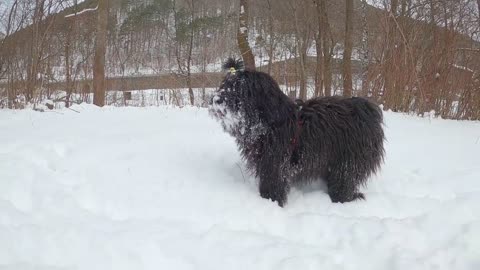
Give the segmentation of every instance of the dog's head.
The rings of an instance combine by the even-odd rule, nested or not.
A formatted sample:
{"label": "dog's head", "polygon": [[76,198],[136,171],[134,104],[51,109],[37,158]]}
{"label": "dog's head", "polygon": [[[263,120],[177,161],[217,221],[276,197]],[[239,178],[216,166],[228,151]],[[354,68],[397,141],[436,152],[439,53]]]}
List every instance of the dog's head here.
{"label": "dog's head", "polygon": [[233,58],[229,58],[223,65],[223,68],[227,73],[219,88],[216,91],[211,101],[209,110],[212,115],[221,122],[224,129],[232,135],[236,135],[236,133],[241,132],[242,123],[244,118],[244,109],[242,108],[245,104],[245,102],[242,91],[242,85],[245,81],[241,78],[244,72],[243,68],[243,63],[241,60],[237,60]]}
{"label": "dog's head", "polygon": [[210,104],[210,113],[219,120],[226,131],[236,137],[240,134],[244,135],[246,129],[256,128],[260,126],[273,129],[286,124],[295,116],[295,104],[283,93],[278,85],[270,75],[259,71],[255,71],[243,70],[243,62],[230,58],[226,62],[223,67],[227,72],[224,79],[214,95]]}

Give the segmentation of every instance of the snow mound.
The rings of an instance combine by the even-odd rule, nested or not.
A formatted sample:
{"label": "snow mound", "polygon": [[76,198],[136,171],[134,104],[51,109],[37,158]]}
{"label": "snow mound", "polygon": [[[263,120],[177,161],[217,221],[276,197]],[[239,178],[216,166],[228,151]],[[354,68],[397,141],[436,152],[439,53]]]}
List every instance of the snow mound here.
{"label": "snow mound", "polygon": [[41,113],[29,110],[18,111],[0,110],[0,269],[13,269],[282,269],[480,269],[480,123],[426,119],[391,113],[385,113],[387,143],[385,165],[363,190],[368,200],[344,204],[332,204],[321,184],[293,188],[285,208],[279,208],[275,203],[259,198],[254,178],[247,174],[233,140],[202,108],[98,108],[83,104],[54,113]]}

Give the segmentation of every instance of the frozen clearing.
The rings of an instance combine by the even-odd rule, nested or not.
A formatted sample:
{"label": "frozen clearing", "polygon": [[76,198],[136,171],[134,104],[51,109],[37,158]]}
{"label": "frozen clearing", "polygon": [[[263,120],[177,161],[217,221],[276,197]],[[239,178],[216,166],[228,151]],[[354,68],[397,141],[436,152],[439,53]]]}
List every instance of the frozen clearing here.
{"label": "frozen clearing", "polygon": [[0,111],[0,269],[83,269],[87,270],[158,269],[222,269],[390,269],[480,269],[480,123],[420,118],[386,112],[386,162],[381,171],[363,191],[368,200],[344,204],[332,204],[320,185],[294,188],[284,209],[258,195],[255,180],[246,174],[232,138],[223,132],[219,124],[210,119],[205,109],[189,108],[97,108],[87,105],[73,107],[81,113],[69,110],[41,113],[30,111]]}

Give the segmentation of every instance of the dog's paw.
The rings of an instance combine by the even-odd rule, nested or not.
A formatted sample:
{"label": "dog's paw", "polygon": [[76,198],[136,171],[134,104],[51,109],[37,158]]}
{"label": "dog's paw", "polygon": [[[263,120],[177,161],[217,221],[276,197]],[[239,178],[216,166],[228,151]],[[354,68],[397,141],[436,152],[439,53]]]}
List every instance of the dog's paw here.
{"label": "dog's paw", "polygon": [[364,194],[359,192],[356,192],[352,195],[347,197],[343,196],[339,196],[335,194],[329,194],[332,202],[335,203],[344,203],[353,201],[358,200],[365,200],[365,198]]}
{"label": "dog's paw", "polygon": [[365,200],[365,195],[362,193],[358,192],[353,195],[353,200],[351,201],[356,200]]}
{"label": "dog's paw", "polygon": [[280,207],[284,207],[286,200],[287,199],[282,197],[284,196],[278,196],[269,192],[260,192],[260,194],[262,198],[270,200],[277,203]]}

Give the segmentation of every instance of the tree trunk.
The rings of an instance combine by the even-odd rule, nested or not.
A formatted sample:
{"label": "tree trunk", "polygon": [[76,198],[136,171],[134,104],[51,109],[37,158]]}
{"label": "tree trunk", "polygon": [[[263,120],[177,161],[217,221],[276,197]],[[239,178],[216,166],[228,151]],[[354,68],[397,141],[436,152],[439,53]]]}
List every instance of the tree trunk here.
{"label": "tree trunk", "polygon": [[[189,45],[189,50],[187,60],[187,83],[190,101],[190,105],[194,106],[194,95],[191,82],[191,63],[193,46],[194,34],[194,28],[192,24],[191,29]],[[191,19],[193,23],[194,17],[194,0],[192,0],[191,3]]]}
{"label": "tree trunk", "polygon": [[430,111],[435,109],[435,99],[438,86],[438,80],[434,77],[438,70],[438,61],[437,57],[439,56],[438,47],[439,41],[436,21],[437,13],[435,4],[435,0],[429,0],[430,8],[430,25],[432,33],[432,37],[431,52],[432,53],[431,58],[432,61],[430,62],[431,68],[431,75],[433,79],[430,85],[425,89],[426,97],[427,99],[425,103],[425,107],[424,111]]}
{"label": "tree trunk", "polygon": [[353,19],[353,0],[346,0],[346,10],[345,33],[344,47],[343,62],[343,95],[347,97],[352,97],[352,68],[351,59],[353,42],[352,41]]}
{"label": "tree trunk", "polygon": [[407,15],[407,11],[408,5],[407,0],[401,0],[401,5],[400,16],[402,17],[406,17]]}
{"label": "tree trunk", "polygon": [[306,67],[308,43],[309,27],[308,25],[300,28],[298,21],[298,6],[294,6],[295,31],[297,50],[298,50],[300,69],[300,81],[299,98],[305,101],[307,97],[307,93],[306,80],[307,80],[306,73]]}
{"label": "tree trunk", "polygon": [[250,46],[248,40],[248,13],[249,9],[248,0],[240,0],[239,24],[239,28],[237,34],[237,40],[238,46],[244,62],[245,69],[250,70],[255,70],[255,60]]}
{"label": "tree trunk", "polygon": [[324,38],[322,34],[323,29],[322,25],[321,12],[320,0],[316,0],[315,3],[317,14],[317,26],[318,26],[316,38],[316,62],[315,85],[315,96],[317,97],[323,95],[323,80],[322,67],[323,63],[322,40]]}
{"label": "tree trunk", "polygon": [[384,71],[384,85],[383,96],[385,109],[391,109],[395,111],[397,110],[394,108],[395,90],[395,69],[396,65],[395,58],[395,50],[396,30],[395,19],[397,11],[398,4],[398,0],[392,0],[391,5],[390,13],[388,18],[388,22],[387,35],[388,40],[386,41],[387,45],[386,52],[385,51],[386,58],[383,69]]}
{"label": "tree trunk", "polygon": [[[4,63],[2,64],[6,66],[5,72],[7,79],[7,105],[9,109],[14,109],[15,96],[16,96],[15,90],[13,86],[14,79],[13,78],[13,66],[11,58],[6,58]],[[0,43],[0,51],[5,50],[5,41],[12,31],[11,29],[14,28],[13,22],[13,18],[18,6],[18,0],[14,0],[11,4],[10,12],[9,10],[8,16],[5,35]]]}
{"label": "tree trunk", "polygon": [[478,18],[478,22],[480,28],[480,0],[477,0],[477,6]]}
{"label": "tree trunk", "polygon": [[302,44],[300,48],[300,55],[299,53],[300,59],[300,81],[299,98],[303,100],[306,100],[307,96],[307,76],[306,74],[307,48],[306,44]]}
{"label": "tree trunk", "polygon": [[70,104],[70,99],[72,91],[71,74],[71,66],[70,62],[71,48],[71,35],[72,27],[69,25],[67,28],[65,35],[66,35],[65,50],[65,61],[66,81],[66,88],[65,107],[69,108]]}
{"label": "tree trunk", "polygon": [[106,80],[105,79],[105,60],[107,37],[108,4],[109,0],[99,0],[98,8],[97,21],[97,29],[95,41],[95,49],[93,77],[94,96],[93,101],[94,104],[101,107],[105,105]]}
{"label": "tree trunk", "polygon": [[268,54],[269,58],[268,62],[267,73],[271,75],[272,70],[272,66],[274,55],[275,41],[274,22],[272,6],[271,0],[267,0],[267,2],[269,10],[269,17],[268,21],[269,27],[269,49]]}
{"label": "tree trunk", "polygon": [[37,85],[38,84],[37,79],[39,69],[39,60],[40,50],[39,46],[40,42],[40,24],[42,20],[44,13],[44,8],[45,0],[37,0],[35,5],[34,14],[32,22],[32,35],[31,50],[29,60],[29,66],[27,74],[26,93],[26,101],[29,102],[33,100]]}
{"label": "tree trunk", "polygon": [[361,68],[362,68],[361,73],[362,84],[361,95],[366,97],[369,96],[369,88],[368,75],[369,59],[368,36],[367,12],[367,0],[362,0],[362,37]]}
{"label": "tree trunk", "polygon": [[323,48],[323,63],[324,61],[323,70],[323,75],[325,91],[325,96],[332,96],[332,71],[331,62],[332,58],[331,45],[332,35],[328,18],[328,12],[326,8],[326,0],[319,0],[321,5],[320,7],[322,14],[321,18],[322,24],[322,29],[324,29],[323,42],[322,44]]}

